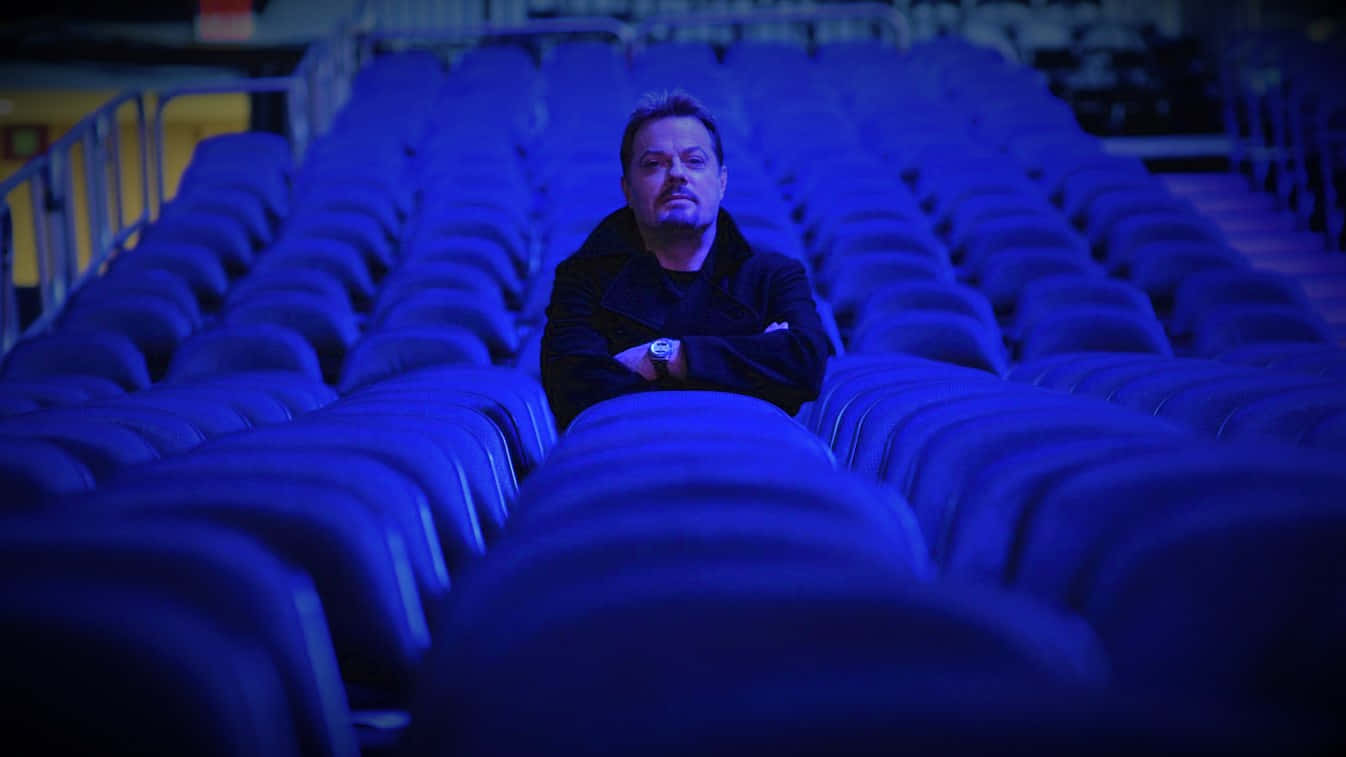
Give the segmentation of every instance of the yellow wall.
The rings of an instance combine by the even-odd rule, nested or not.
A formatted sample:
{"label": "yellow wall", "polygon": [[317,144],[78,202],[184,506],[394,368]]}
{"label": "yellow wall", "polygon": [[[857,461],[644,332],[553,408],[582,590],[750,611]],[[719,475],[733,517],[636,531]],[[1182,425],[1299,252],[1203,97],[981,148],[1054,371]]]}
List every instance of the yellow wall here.
{"label": "yellow wall", "polygon": [[[165,110],[164,155],[166,197],[171,199],[197,142],[209,136],[246,130],[249,120],[248,97],[242,94],[192,96],[174,99]],[[0,102],[9,102],[8,107],[0,109],[0,125],[47,124],[49,140],[54,143],[82,118],[117,95],[116,90],[56,90],[0,91]],[[123,217],[130,220],[141,212],[139,147],[134,104],[126,103],[118,111],[121,148]],[[38,279],[29,188],[25,183],[7,197],[14,219],[15,262],[14,279],[18,285],[33,285]],[[87,264],[91,252],[87,232],[82,149],[72,150],[72,165],[77,211],[76,225],[81,269]],[[22,162],[0,160],[0,176],[9,177],[22,166]],[[146,103],[147,117],[153,116],[154,100]],[[148,166],[153,174],[152,155]]]}

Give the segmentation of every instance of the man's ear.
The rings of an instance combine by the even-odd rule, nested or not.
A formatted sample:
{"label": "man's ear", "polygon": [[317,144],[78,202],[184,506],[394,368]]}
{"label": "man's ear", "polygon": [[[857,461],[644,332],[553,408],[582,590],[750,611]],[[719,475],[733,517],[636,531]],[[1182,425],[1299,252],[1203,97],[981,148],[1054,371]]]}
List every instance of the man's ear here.
{"label": "man's ear", "polygon": [[721,164],[719,175],[721,195],[723,198],[727,187],[727,166]]}
{"label": "man's ear", "polygon": [[623,174],[620,178],[620,184],[622,193],[627,202],[627,206],[631,206],[631,201],[630,190],[626,176]]}

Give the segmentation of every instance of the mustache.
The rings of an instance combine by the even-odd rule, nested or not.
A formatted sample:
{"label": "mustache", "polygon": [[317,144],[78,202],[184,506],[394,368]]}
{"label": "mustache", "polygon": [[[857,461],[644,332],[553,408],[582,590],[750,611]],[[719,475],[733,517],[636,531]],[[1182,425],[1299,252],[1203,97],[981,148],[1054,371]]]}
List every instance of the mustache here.
{"label": "mustache", "polygon": [[695,200],[697,199],[694,193],[685,188],[680,187],[664,191],[659,198],[661,200],[666,200],[679,197]]}

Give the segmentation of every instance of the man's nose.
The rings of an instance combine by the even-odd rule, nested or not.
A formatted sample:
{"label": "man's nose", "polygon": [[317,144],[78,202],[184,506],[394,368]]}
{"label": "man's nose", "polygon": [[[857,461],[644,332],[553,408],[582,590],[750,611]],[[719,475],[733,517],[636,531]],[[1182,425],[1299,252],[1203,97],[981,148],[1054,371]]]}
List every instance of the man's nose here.
{"label": "man's nose", "polygon": [[682,162],[675,157],[670,163],[668,174],[671,177],[685,177],[685,168]]}

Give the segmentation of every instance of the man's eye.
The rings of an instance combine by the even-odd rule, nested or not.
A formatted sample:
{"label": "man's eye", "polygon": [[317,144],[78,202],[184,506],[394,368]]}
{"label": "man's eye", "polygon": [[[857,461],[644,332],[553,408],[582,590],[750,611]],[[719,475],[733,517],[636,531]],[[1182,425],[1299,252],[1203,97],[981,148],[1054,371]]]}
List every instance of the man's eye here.
{"label": "man's eye", "polygon": [[702,167],[705,163],[704,159],[698,158],[693,158],[687,161],[688,165],[694,168],[698,168]]}

